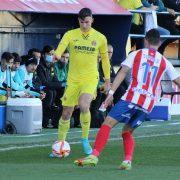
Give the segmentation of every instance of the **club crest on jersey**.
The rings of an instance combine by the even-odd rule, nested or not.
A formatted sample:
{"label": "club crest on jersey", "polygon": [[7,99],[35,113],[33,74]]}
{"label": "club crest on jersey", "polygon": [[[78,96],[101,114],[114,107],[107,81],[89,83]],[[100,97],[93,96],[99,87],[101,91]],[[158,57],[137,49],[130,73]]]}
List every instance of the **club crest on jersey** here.
{"label": "club crest on jersey", "polygon": [[94,40],[91,42],[92,46],[96,46],[97,44],[98,43]]}
{"label": "club crest on jersey", "polygon": [[148,55],[148,60],[152,61],[153,63],[155,59],[155,57],[154,56]]}

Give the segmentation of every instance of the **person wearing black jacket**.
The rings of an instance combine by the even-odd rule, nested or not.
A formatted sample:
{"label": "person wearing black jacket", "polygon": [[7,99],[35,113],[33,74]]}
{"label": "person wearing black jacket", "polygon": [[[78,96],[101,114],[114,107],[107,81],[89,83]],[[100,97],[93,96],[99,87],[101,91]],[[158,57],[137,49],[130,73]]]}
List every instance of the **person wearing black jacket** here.
{"label": "person wearing black jacket", "polygon": [[167,7],[173,9],[178,12],[180,11],[180,0],[163,0],[163,2],[166,8]]}
{"label": "person wearing black jacket", "polygon": [[54,74],[53,76],[51,71],[52,67],[53,61],[54,48],[51,46],[48,45],[43,47],[42,56],[40,60],[40,63],[37,68],[37,75],[36,80],[38,79],[40,86],[41,84],[41,89],[45,91],[46,95],[46,96],[43,100],[43,127],[46,128],[49,122],[49,119],[52,119],[52,108],[54,108],[54,104],[57,92],[57,91],[61,89],[61,83]]}
{"label": "person wearing black jacket", "polygon": [[[165,15],[167,16],[159,14],[158,17],[158,24],[163,27],[169,30],[172,35],[179,35],[180,33],[180,31],[178,25],[176,25],[175,20],[178,17],[174,15],[172,15],[173,13],[169,14],[171,15]],[[172,9],[172,11],[174,11],[175,14],[175,11],[179,12],[180,10],[180,0],[163,0],[164,6],[167,8]],[[167,40],[163,42],[163,44],[159,47],[158,51],[162,54],[164,53],[165,49],[168,45],[169,44],[175,41],[177,39],[167,39]]]}

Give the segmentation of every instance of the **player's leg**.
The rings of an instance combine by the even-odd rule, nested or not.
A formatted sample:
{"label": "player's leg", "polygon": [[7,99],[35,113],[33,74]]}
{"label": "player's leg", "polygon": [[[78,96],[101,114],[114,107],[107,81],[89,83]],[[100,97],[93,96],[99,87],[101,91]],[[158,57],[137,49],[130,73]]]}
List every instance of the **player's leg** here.
{"label": "player's leg", "polygon": [[142,123],[146,118],[146,113],[140,110],[135,110],[135,113],[132,114],[132,116],[127,123],[128,124],[125,124],[122,130],[123,145],[124,149],[124,159],[122,163],[119,167],[119,169],[124,170],[130,170],[131,168],[131,164],[133,156],[135,143],[133,135],[133,131],[142,124]]}
{"label": "player's leg", "polygon": [[102,151],[106,144],[110,134],[111,129],[119,122],[124,122],[129,121],[129,118],[131,109],[128,102],[121,100],[111,109],[111,110],[108,115],[100,129],[96,137],[96,138],[92,155],[89,156],[85,158],[76,160],[75,163],[76,164],[80,166],[87,165],[96,165],[98,161],[98,157]]}
{"label": "player's leg", "polygon": [[[72,83],[68,83],[67,89],[66,89],[64,94],[62,98],[62,100],[63,110],[62,115],[59,121],[58,132],[58,140],[60,141],[62,140],[63,142],[66,138],[68,130],[69,132],[70,124],[70,119],[72,115],[74,108],[75,105],[77,105],[78,101],[77,102],[78,98],[79,91],[78,88],[78,84],[76,83],[70,82]],[[50,154],[50,157],[54,157],[54,155],[52,154]]]}
{"label": "player's leg", "polygon": [[[58,141],[62,141],[66,140],[66,137],[68,132],[70,128],[70,119],[72,115],[74,108],[75,107],[69,107],[63,106],[63,110],[62,115],[59,121],[58,130]],[[54,158],[58,157],[59,159],[59,156],[54,155],[56,154],[50,153],[49,156],[50,158]]]}
{"label": "player's leg", "polygon": [[90,154],[92,153],[92,149],[90,145],[88,140],[90,125],[91,118],[90,109],[89,111],[91,102],[93,99],[93,95],[89,94],[83,93],[79,98],[80,115],[80,119],[82,130],[82,143],[85,154]]}
{"label": "player's leg", "polygon": [[74,108],[78,101],[78,96],[79,92],[78,88],[79,88],[78,84],[74,82],[68,82],[68,85],[62,98],[63,111],[62,114],[60,121],[59,119],[58,136],[58,140],[65,140],[66,138],[67,133],[70,127],[70,119],[72,115]]}
{"label": "player's leg", "polygon": [[132,134],[134,129],[130,127],[132,126],[129,125],[127,124],[123,126],[122,133],[123,142],[124,152],[124,159],[120,166],[119,167],[120,170],[130,170],[131,168],[131,162],[134,150],[134,146],[135,142],[134,141],[133,134]]}
{"label": "player's leg", "polygon": [[113,127],[119,122],[109,116],[107,116],[98,133],[95,140],[94,147],[92,154],[85,158],[76,160],[74,163],[79,166],[90,165],[91,165],[95,166],[98,162],[98,157],[104,148],[109,138],[110,133],[112,128]]}
{"label": "player's leg", "polygon": [[75,107],[68,107],[64,106],[63,109],[62,115],[59,121],[58,132],[58,139],[59,141],[63,140],[63,142],[66,138],[68,130],[69,132],[70,124],[70,119],[72,115],[74,108]]}
{"label": "player's leg", "polygon": [[85,154],[90,154],[92,153],[92,149],[89,143],[88,139],[90,124],[91,119],[90,108],[91,101],[92,101],[96,93],[98,81],[98,79],[96,78],[89,81],[82,81],[80,84],[80,95],[78,101],[78,105],[79,103],[81,113],[80,114],[80,120],[82,128],[82,143]]}

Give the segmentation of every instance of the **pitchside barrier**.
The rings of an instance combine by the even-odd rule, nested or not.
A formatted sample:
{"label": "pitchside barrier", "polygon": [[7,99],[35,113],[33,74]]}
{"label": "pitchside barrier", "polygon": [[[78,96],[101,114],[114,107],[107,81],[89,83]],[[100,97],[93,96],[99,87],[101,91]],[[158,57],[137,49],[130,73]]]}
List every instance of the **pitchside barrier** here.
{"label": "pitchside barrier", "polygon": [[0,101],[0,133],[2,133],[3,132],[5,128],[6,114],[6,103],[2,102],[2,104]]}

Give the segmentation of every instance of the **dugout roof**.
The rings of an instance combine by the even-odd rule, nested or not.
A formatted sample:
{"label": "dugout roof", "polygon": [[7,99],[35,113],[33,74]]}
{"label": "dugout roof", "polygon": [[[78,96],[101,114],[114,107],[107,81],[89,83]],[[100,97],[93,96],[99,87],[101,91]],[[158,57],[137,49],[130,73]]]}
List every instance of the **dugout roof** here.
{"label": "dugout roof", "polygon": [[130,13],[116,4],[113,0],[0,0],[0,11],[9,11],[18,12],[22,12],[49,13],[56,13],[77,14],[81,8],[86,7],[90,7],[88,8],[92,9],[93,13],[99,15],[129,15]]}

